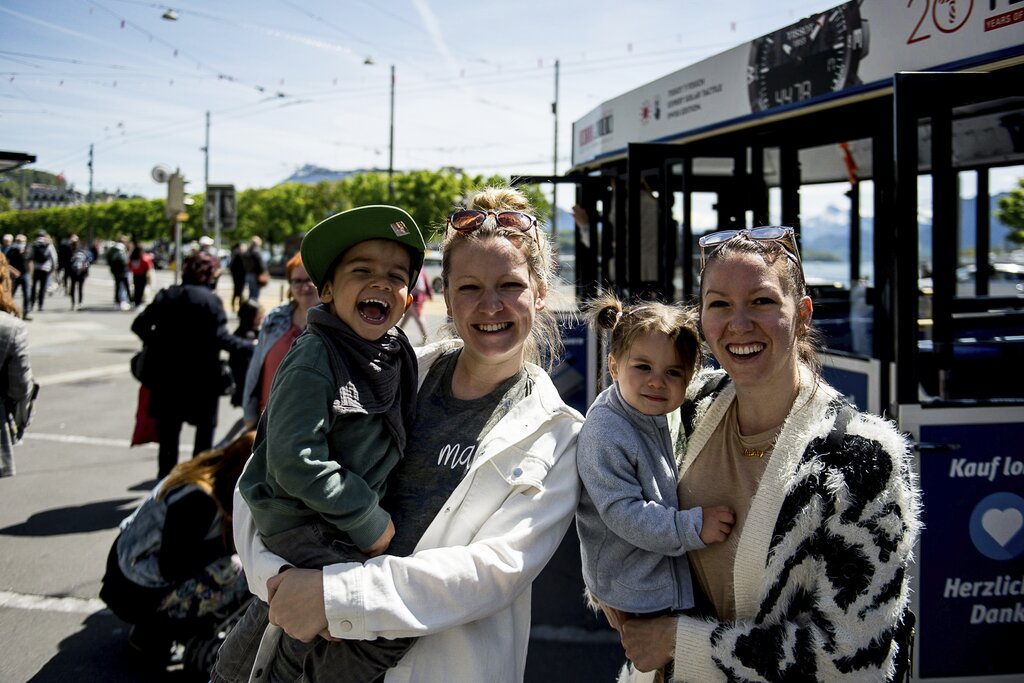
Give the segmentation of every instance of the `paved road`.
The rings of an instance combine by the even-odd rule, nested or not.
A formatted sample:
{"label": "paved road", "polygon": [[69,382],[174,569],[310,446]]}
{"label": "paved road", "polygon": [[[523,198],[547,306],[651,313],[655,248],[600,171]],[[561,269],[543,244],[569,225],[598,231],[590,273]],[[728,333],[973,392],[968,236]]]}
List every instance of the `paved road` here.
{"label": "paved road", "polygon": [[[112,283],[103,265],[98,265],[87,280],[85,307],[73,312],[63,292],[52,294],[43,312],[33,312],[29,327],[31,363],[42,388],[33,422],[23,444],[16,449],[17,476],[0,479],[0,628],[5,654],[0,659],[0,681],[62,681],[114,683],[132,681],[181,680],[181,672],[157,673],[131,658],[124,645],[127,629],[97,598],[106,555],[116,535],[116,527],[155,484],[156,445],[129,448],[138,385],[128,372],[128,361],[140,344],[129,328],[135,314],[118,310],[112,304]],[[579,640],[580,630],[550,628],[540,631],[531,650],[531,680],[591,680],[607,680],[622,654],[604,638]],[[535,601],[539,615],[570,593],[573,604],[579,592],[573,572],[570,542],[566,568],[552,566],[549,580],[538,584]],[[217,438],[221,438],[241,414],[224,399],[220,408]],[[425,307],[428,326],[432,331],[443,321],[444,307],[438,296]],[[268,309],[279,302],[285,283],[275,280],[264,291],[260,300]],[[186,425],[182,438],[183,458],[191,448],[192,433]],[[156,272],[157,286],[171,284],[171,273]],[[217,291],[230,298],[230,284],[225,281]],[[544,623],[558,622],[557,614]]]}

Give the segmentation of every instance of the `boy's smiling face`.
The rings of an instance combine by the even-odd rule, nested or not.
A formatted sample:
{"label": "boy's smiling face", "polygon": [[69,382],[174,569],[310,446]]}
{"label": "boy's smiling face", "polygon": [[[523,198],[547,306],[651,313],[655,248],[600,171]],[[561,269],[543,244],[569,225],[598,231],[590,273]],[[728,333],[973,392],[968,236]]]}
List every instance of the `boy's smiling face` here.
{"label": "boy's smiling face", "polygon": [[329,306],[333,314],[350,326],[360,337],[372,341],[377,340],[401,320],[412,300],[409,290],[410,267],[411,261],[409,251],[398,242],[380,239],[361,242],[348,249],[320,290],[320,300]]}

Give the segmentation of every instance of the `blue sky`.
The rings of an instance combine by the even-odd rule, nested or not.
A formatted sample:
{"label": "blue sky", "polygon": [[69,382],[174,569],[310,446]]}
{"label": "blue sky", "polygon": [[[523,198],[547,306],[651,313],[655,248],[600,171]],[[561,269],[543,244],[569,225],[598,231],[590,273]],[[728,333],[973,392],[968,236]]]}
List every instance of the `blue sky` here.
{"label": "blue sky", "polygon": [[[35,168],[61,173],[82,192],[88,190],[88,149],[94,146],[94,187],[153,197],[163,196],[166,190],[149,178],[156,163],[180,168],[198,192],[204,179],[205,115],[210,111],[209,180],[245,188],[273,186],[307,163],[339,170],[388,166],[390,65],[396,68],[394,167],[398,170],[455,166],[472,173],[550,173],[554,166],[554,60],[560,59],[558,147],[558,171],[570,167],[571,124],[606,99],[835,4],[838,0],[665,0],[561,2],[526,0],[511,3],[459,0],[334,1],[316,0],[187,0],[171,5],[141,0],[0,0],[0,149],[37,155]],[[160,18],[170,8],[178,15],[176,22]]]}

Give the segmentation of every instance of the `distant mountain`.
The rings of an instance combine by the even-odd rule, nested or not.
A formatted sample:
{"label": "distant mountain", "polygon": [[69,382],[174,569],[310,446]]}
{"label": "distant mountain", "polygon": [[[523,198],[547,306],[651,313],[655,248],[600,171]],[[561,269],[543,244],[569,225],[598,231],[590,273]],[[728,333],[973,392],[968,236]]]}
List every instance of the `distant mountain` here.
{"label": "distant mountain", "polygon": [[314,184],[323,181],[338,181],[355,174],[378,171],[380,169],[357,169],[345,171],[341,171],[333,170],[309,164],[305,164],[294,172],[291,176],[282,181],[282,183],[295,182],[306,184]]}
{"label": "distant mountain", "polygon": [[[828,253],[845,256],[848,241],[849,221],[848,210],[830,205],[823,214],[802,217],[802,248],[804,252]],[[976,243],[974,230],[976,198],[961,200],[960,209],[960,225],[968,228],[961,230],[959,251],[974,250]],[[997,219],[998,201],[1004,193],[990,197],[991,244],[993,248],[1008,249],[1015,248],[1007,239],[1011,229]],[[932,244],[932,222],[928,220],[919,224],[918,244],[922,260],[930,260]],[[862,257],[867,258],[873,237],[874,217],[861,217],[862,239]]]}

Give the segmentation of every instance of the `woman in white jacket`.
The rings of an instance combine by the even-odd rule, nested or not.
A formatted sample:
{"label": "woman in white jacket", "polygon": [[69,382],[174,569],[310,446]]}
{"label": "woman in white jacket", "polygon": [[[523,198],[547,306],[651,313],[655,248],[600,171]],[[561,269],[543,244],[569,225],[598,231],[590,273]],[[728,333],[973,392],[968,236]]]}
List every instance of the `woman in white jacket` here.
{"label": "woman in white jacket", "polygon": [[419,350],[420,389],[416,418],[405,456],[390,477],[384,506],[392,514],[397,532],[388,553],[361,564],[336,564],[321,570],[281,569],[286,563],[263,548],[242,502],[236,500],[235,539],[252,589],[270,602],[270,619],[293,637],[308,641],[320,635],[349,641],[417,636],[414,646],[386,676],[386,682],[457,680],[518,682],[524,678],[530,623],[531,584],[555,552],[572,518],[580,494],[574,454],[582,416],[564,404],[539,362],[552,360],[558,349],[558,325],[544,303],[552,282],[551,249],[524,196],[516,190],[491,188],[475,194],[465,208],[448,217],[443,248],[444,296],[456,337]]}

